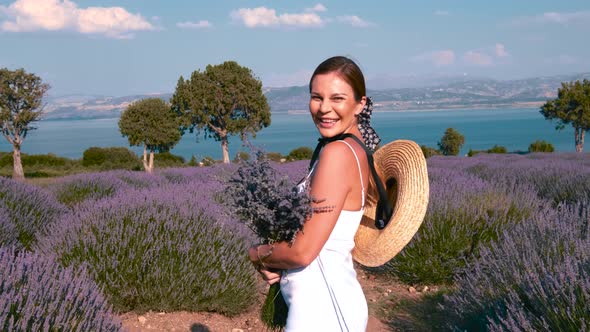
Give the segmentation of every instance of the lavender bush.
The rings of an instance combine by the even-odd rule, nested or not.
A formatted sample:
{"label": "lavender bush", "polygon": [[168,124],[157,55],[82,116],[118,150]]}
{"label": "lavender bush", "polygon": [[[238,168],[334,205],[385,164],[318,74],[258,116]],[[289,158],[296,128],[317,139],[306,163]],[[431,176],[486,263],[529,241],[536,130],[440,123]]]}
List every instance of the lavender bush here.
{"label": "lavender bush", "polygon": [[0,230],[2,230],[2,234],[0,234],[0,246],[10,245],[14,245],[21,249],[30,249],[32,245],[36,242],[39,234],[45,227],[54,223],[66,210],[65,206],[61,205],[50,195],[44,191],[32,185],[0,177]]}
{"label": "lavender bush", "polygon": [[510,156],[481,156],[465,166],[466,171],[489,181],[509,183],[517,185],[531,185],[537,192],[540,198],[550,200],[555,206],[563,202],[570,204],[575,204],[590,198],[590,158],[563,153],[537,153],[524,156],[514,155]]}
{"label": "lavender bush", "polygon": [[505,230],[499,241],[487,248],[482,248],[479,258],[470,265],[468,271],[455,280],[457,290],[446,297],[443,307],[453,323],[451,328],[460,330],[521,331],[588,331],[590,327],[590,313],[587,306],[590,301],[590,240],[588,236],[588,223],[590,219],[590,201],[574,206],[561,205],[554,209],[547,209],[532,219]]}
{"label": "lavender bush", "polygon": [[50,258],[36,254],[23,252],[19,253],[12,248],[0,248],[0,330],[5,331],[117,331],[121,330],[121,323],[112,313],[110,307],[101,294],[97,285],[84,275],[83,271],[77,272],[70,268],[63,269]]}
{"label": "lavender bush", "polygon": [[15,224],[12,221],[8,212],[3,202],[0,202],[0,247],[12,246],[16,246],[18,242],[18,231]]}
{"label": "lavender bush", "polygon": [[194,167],[172,168],[161,170],[158,174],[166,179],[171,183],[202,183],[209,182],[222,183],[229,179],[235,171],[237,167],[235,164],[217,164],[207,167]]}
{"label": "lavender bush", "polygon": [[401,280],[410,284],[450,284],[455,276],[473,259],[477,257],[480,247],[495,239],[504,228],[534,215],[542,203],[531,189],[524,186],[517,188],[504,184],[493,184],[454,168],[431,167],[429,171],[430,185],[430,199],[426,215],[422,225],[413,239],[394,259],[386,264],[382,269],[397,276]]}
{"label": "lavender bush", "polygon": [[128,187],[136,189],[144,189],[156,187],[160,186],[168,182],[165,179],[157,174],[152,173],[148,173],[144,171],[131,171],[119,170],[117,171],[106,172],[110,173],[116,178],[124,182]]}
{"label": "lavender bush", "polygon": [[101,173],[80,174],[63,178],[58,183],[54,184],[51,188],[56,198],[62,203],[70,207],[80,203],[86,200],[95,200],[106,197],[111,197],[121,190],[129,186],[116,176],[116,172],[105,172]]}
{"label": "lavender bush", "polygon": [[38,250],[43,253],[57,255],[59,262],[66,266],[88,265],[89,273],[104,290],[105,294],[117,311],[145,310],[173,311],[178,310],[201,311],[214,311],[230,315],[245,311],[255,298],[255,277],[245,253],[253,241],[242,226],[234,223],[224,214],[224,210],[214,202],[209,194],[214,191],[210,186],[213,180],[196,186],[192,184],[180,185],[170,185],[143,191],[129,189],[111,198],[80,204],[58,224],[51,228],[49,234],[39,243]]}

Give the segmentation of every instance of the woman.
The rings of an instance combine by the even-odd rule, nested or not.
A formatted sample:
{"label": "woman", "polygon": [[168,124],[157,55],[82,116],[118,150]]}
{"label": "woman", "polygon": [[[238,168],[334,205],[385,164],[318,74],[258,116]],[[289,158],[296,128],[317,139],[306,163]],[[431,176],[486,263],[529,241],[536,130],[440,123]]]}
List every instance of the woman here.
{"label": "woman", "polygon": [[293,244],[281,243],[253,247],[249,251],[250,258],[257,267],[265,280],[270,284],[280,282],[282,294],[289,308],[286,331],[365,331],[368,317],[366,300],[356,277],[351,254],[354,244],[354,237],[362,217],[367,196],[370,171],[365,150],[362,145],[363,141],[373,150],[379,139],[367,123],[371,110],[371,102],[366,96],[364,77],[359,67],[351,60],[345,57],[332,57],[321,63],[314,72],[310,80],[310,96],[309,107],[312,119],[322,137],[320,145],[321,153],[312,166],[306,182],[310,184],[312,197],[323,199],[320,205],[334,207],[330,212],[316,213],[305,223],[303,231],[298,233]]}

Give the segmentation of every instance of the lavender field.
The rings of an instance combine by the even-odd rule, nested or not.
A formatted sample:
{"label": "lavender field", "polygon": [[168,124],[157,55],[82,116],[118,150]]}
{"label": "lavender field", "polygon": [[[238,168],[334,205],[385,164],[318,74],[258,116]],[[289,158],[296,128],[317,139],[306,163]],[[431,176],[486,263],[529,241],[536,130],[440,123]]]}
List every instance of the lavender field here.
{"label": "lavender field", "polygon": [[[247,247],[257,241],[223,202],[222,193],[237,164],[162,169],[152,175],[141,172],[113,171],[63,177],[46,186],[37,186],[0,178],[0,330],[95,330],[116,331],[122,328],[117,314],[130,311],[210,311],[232,316],[250,309],[254,305],[257,277],[245,254]],[[590,329],[590,244],[588,237],[590,213],[590,155],[569,153],[519,155],[479,154],[473,157],[429,157],[430,201],[425,221],[412,241],[396,258],[372,273],[390,275],[409,285],[444,285],[437,308],[445,320],[436,322],[436,330],[499,331],[585,331]],[[296,182],[304,175],[307,161],[276,164],[277,170]]]}

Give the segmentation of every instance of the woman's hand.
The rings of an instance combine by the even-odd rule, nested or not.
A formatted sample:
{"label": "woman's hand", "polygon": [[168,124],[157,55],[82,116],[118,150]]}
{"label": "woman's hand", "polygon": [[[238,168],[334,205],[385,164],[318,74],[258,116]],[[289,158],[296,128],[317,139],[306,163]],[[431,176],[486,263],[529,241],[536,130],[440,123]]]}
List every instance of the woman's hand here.
{"label": "woman's hand", "polygon": [[255,267],[257,271],[261,274],[263,279],[270,285],[280,281],[281,275],[281,270],[270,268],[264,266],[259,258],[258,249],[259,251],[258,245],[250,248],[248,252],[250,260]]}
{"label": "woman's hand", "polygon": [[279,270],[274,269],[270,268],[262,267],[258,269],[258,270],[264,280],[270,285],[271,285],[280,281],[281,277],[281,271]]}

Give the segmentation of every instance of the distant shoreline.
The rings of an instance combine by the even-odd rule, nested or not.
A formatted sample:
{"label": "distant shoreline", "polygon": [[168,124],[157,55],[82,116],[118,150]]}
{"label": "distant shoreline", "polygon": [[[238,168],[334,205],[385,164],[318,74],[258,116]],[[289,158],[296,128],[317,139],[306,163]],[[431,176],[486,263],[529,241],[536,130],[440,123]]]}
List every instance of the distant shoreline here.
{"label": "distant shoreline", "polygon": [[[375,113],[411,112],[417,111],[422,112],[451,111],[480,110],[489,110],[491,111],[501,109],[515,109],[540,108],[545,102],[523,102],[521,103],[501,104],[489,105],[479,104],[464,106],[466,105],[457,105],[456,107],[450,106],[426,108],[414,108],[392,109],[388,108],[384,109],[377,107],[373,108]],[[308,110],[282,110],[273,112],[276,113],[294,115],[300,115],[309,114]]]}
{"label": "distant shoreline", "polygon": [[[504,104],[489,104],[459,105],[453,106],[446,105],[443,107],[413,108],[402,108],[398,109],[375,107],[374,110],[375,113],[408,112],[425,112],[448,111],[482,110],[490,110],[522,108],[540,108],[545,102],[516,102],[518,103]],[[85,117],[81,116],[69,117],[50,117],[42,119],[41,121],[74,121],[110,119],[118,119],[119,115],[110,114],[102,116],[91,116]],[[296,110],[281,110],[271,111],[271,114],[292,115],[306,115],[310,113],[307,109],[300,109]]]}

